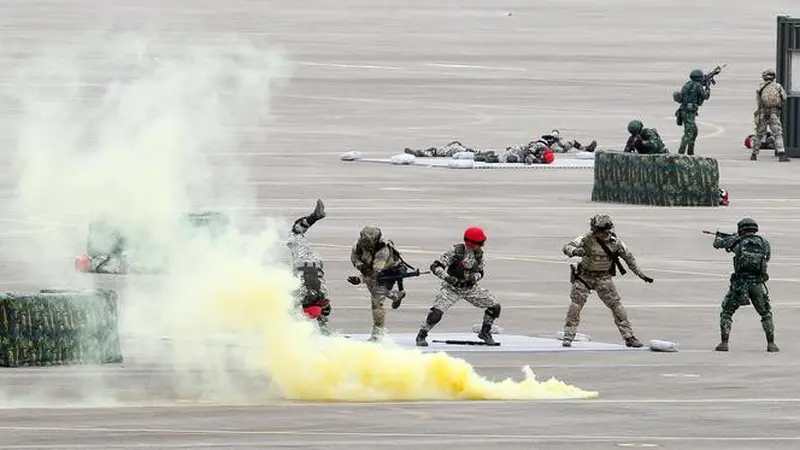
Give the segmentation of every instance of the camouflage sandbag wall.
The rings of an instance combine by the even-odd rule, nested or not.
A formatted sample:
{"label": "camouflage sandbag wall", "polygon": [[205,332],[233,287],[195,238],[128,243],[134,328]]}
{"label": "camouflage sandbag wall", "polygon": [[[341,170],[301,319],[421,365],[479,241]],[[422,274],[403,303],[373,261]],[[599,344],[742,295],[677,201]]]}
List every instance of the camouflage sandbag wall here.
{"label": "camouflage sandbag wall", "polygon": [[671,154],[645,155],[634,153],[599,151],[595,153],[594,174],[594,186],[592,194],[592,201],[661,206],[719,206],[719,168],[716,159],[705,157],[690,157]]}
{"label": "camouflage sandbag wall", "polygon": [[0,366],[9,367],[117,363],[123,362],[117,328],[117,294],[110,290],[68,291],[44,290],[35,294],[0,294]]}

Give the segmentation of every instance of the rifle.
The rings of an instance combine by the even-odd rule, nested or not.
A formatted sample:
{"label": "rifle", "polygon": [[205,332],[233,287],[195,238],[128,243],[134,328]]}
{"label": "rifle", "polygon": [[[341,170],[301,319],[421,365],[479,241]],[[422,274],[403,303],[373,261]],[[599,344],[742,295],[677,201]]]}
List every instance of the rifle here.
{"label": "rifle", "polygon": [[416,277],[425,274],[430,274],[430,271],[422,271],[421,273],[419,269],[414,269],[414,270],[396,273],[392,273],[384,275],[379,276],[377,279],[378,282],[382,282],[397,281],[399,286],[400,286],[403,279],[411,277]]}
{"label": "rifle", "polygon": [[736,236],[736,234],[732,233],[726,233],[718,231],[714,232],[709,231],[707,230],[703,230],[702,233],[711,235],[715,235],[716,237],[725,238]]}
{"label": "rifle", "polygon": [[715,77],[728,65],[724,63],[721,67],[719,65],[709,72],[704,74],[702,83],[704,87],[709,88],[714,85],[716,85]]}

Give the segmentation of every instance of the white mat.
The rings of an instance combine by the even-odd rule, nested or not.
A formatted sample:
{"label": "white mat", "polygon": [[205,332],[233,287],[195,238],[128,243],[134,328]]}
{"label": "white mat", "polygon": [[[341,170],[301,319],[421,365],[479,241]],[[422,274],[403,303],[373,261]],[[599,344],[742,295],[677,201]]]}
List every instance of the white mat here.
{"label": "white mat", "polygon": [[454,158],[444,157],[415,157],[409,154],[398,154],[388,158],[365,158],[362,152],[352,151],[344,153],[340,157],[341,161],[356,162],[362,162],[399,165],[407,165],[427,167],[458,169],[505,169],[528,170],[579,169],[588,170],[594,168],[594,153],[584,152],[569,154],[557,154],[554,162],[550,164],[493,163],[480,162],[458,155]]}

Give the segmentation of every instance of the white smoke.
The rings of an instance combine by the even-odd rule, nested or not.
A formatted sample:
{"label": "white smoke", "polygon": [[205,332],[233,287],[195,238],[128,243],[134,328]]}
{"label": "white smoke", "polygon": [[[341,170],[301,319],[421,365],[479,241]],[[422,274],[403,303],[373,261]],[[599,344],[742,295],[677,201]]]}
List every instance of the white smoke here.
{"label": "white smoke", "polygon": [[[54,287],[76,277],[71,261],[85,250],[88,224],[97,218],[112,221],[136,245],[144,246],[146,256],[165,255],[169,262],[169,273],[157,277],[130,277],[120,295],[120,329],[128,358],[171,365],[176,369],[173,386],[189,390],[185,395],[233,396],[239,381],[233,380],[229,364],[241,369],[247,360],[243,336],[236,337],[236,348],[207,343],[210,337],[222,330],[213,297],[225,270],[235,271],[245,262],[272,278],[279,292],[289,292],[295,281],[277,258],[282,254],[283,224],[260,223],[261,230],[252,235],[230,232],[218,240],[192,232],[178,221],[187,213],[203,209],[226,210],[236,220],[235,212],[256,204],[253,192],[246,187],[247,167],[233,156],[222,156],[239,150],[245,130],[264,130],[274,87],[291,73],[280,51],[262,48],[230,38],[213,46],[160,49],[154,43],[134,36],[97,35],[45,49],[17,65],[18,69],[3,90],[14,106],[15,167],[18,177],[11,212],[16,218],[38,220],[47,225],[32,237],[4,250],[9,258],[26,261],[28,276]],[[93,286],[92,275],[82,275],[83,288]],[[96,397],[97,379],[92,379],[86,389]],[[170,342],[159,341],[159,336],[173,336]],[[189,368],[196,372],[189,378],[183,378]]]}

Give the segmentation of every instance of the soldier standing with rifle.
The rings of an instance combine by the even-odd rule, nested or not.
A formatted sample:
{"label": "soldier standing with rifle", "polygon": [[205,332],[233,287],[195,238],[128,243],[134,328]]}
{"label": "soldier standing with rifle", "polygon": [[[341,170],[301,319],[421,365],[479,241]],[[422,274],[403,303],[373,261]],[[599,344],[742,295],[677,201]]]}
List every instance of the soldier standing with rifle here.
{"label": "soldier standing with rifle", "polygon": [[715,349],[717,351],[729,351],[728,343],[733,321],[732,317],[739,307],[751,303],[761,317],[761,324],[766,336],[768,352],[778,352],[779,348],[774,341],[774,329],[773,316],[766,284],[769,278],[767,271],[767,266],[771,256],[771,248],[768,240],[758,235],[758,225],[752,218],[742,218],[737,225],[737,234],[729,234],[717,232],[703,231],[707,234],[712,234],[716,236],[712,246],[716,249],[724,249],[730,253],[734,253],[733,265],[735,269],[730,278],[730,287],[722,303],[720,318],[721,341]]}
{"label": "soldier standing with rifle", "polygon": [[704,101],[710,99],[710,94],[711,86],[716,84],[714,77],[720,73],[723,67],[717,66],[713,71],[708,74],[704,74],[702,70],[698,69],[692,70],[689,77],[690,78],[683,86],[680,91],[676,91],[673,95],[673,99],[681,105],[675,114],[678,126],[683,125],[684,129],[681,142],[678,151],[681,155],[686,154],[693,156],[696,139],[698,135],[698,131],[695,119],[699,112],[699,108],[703,105]]}
{"label": "soldier standing with rifle", "polygon": [[783,86],[776,82],[776,74],[774,70],[768,69],[762,72],[763,81],[757,90],[757,108],[754,114],[756,132],[753,141],[753,148],[750,160],[756,161],[758,155],[766,136],[768,126],[774,137],[775,154],[779,157],[779,162],[789,162],[790,160],[785,151],[783,139],[782,126],[780,119],[782,109],[787,98],[787,94]]}
{"label": "soldier standing with rifle", "polygon": [[619,331],[628,347],[642,347],[642,343],[635,337],[618,292],[613,281],[618,269],[623,276],[626,272],[618,258],[624,259],[629,268],[646,283],[655,281],[640,270],[633,255],[613,231],[613,223],[609,215],[596,215],[590,219],[590,232],[580,236],[569,242],[563,248],[563,253],[569,257],[582,257],[577,267],[570,265],[572,286],[570,294],[571,301],[566,318],[562,346],[570,347],[575,336],[580,320],[580,314],[591,291],[595,290],[602,301],[611,311]]}

